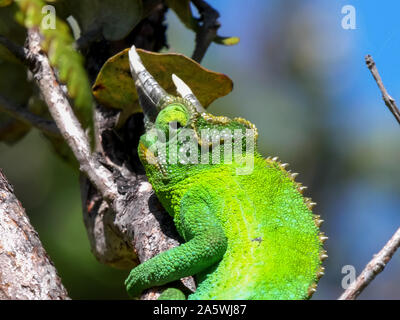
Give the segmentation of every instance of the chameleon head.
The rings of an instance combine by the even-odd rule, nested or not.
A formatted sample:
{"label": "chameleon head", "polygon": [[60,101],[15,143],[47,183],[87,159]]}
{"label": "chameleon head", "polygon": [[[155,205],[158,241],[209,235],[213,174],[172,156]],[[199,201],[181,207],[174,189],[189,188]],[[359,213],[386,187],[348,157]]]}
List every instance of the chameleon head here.
{"label": "chameleon head", "polygon": [[195,120],[205,110],[188,86],[177,76],[173,73],[172,78],[180,97],[170,95],[163,89],[149,72],[145,68],[134,46],[133,45],[129,51],[129,59],[130,67],[137,91],[140,104],[144,114],[146,132],[141,138],[139,144],[139,155],[147,170],[153,169],[156,172],[165,172],[167,159],[165,152],[169,147],[171,140],[183,130],[193,128]]}
{"label": "chameleon head", "polygon": [[[169,95],[157,82],[144,66],[133,45],[129,52],[129,59],[131,71],[145,119],[146,132],[141,138],[139,144],[139,156],[150,179],[168,180],[171,176],[171,172],[175,175],[185,175],[192,163],[198,168],[202,168],[198,163],[203,163],[202,150],[211,148],[216,144],[222,144],[232,138],[235,129],[245,133],[248,128],[255,132],[254,141],[257,137],[257,132],[255,126],[246,120],[241,118],[230,119],[226,117],[219,117],[206,113],[204,108],[188,86],[177,76],[173,73],[172,78],[180,97]],[[207,129],[209,133],[202,135]],[[177,150],[175,154],[170,150]],[[224,146],[221,149],[223,153]]]}

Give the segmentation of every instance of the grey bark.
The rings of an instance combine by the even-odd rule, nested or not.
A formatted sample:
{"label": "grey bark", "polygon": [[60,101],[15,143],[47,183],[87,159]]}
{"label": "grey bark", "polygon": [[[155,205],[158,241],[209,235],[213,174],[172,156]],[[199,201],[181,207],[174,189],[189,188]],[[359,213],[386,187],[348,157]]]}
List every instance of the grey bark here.
{"label": "grey bark", "polygon": [[[105,201],[89,180],[83,176],[81,180],[81,192],[84,221],[93,253],[100,262],[121,269],[130,269],[162,252],[179,245],[181,240],[176,231],[172,219],[158,201],[151,186],[148,182],[137,155],[137,145],[139,137],[143,134],[143,121],[140,116],[132,116],[120,130],[115,128],[119,112],[97,105],[95,112],[96,151],[103,164],[113,172],[114,180],[118,186],[118,197],[111,203]],[[147,18],[142,21],[127,38],[125,46],[130,46],[129,41],[144,49],[152,51],[159,51],[165,44],[165,28],[163,24],[166,7],[162,4],[157,4]],[[112,43],[105,41],[91,43],[86,49],[87,67],[90,78],[94,80],[104,62],[115,50]],[[195,283],[192,277],[182,279],[177,285],[181,285],[189,291],[195,291]],[[145,292],[140,299],[156,299],[160,291],[158,287]],[[100,53],[105,54],[102,58]]]}
{"label": "grey bark", "polygon": [[0,169],[0,299],[21,299],[38,300],[49,299],[54,300],[69,299],[67,292],[62,283],[53,264],[42,245],[37,233],[31,225],[23,207],[14,194],[13,188],[6,179]]}

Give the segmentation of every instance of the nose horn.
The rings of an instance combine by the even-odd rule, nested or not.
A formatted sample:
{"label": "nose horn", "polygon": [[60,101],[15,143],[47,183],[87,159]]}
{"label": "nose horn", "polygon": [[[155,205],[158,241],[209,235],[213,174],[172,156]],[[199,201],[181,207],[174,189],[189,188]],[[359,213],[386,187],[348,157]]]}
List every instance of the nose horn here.
{"label": "nose horn", "polygon": [[177,91],[181,97],[187,100],[193,104],[198,112],[201,113],[205,112],[204,108],[188,86],[184,81],[174,74],[172,74],[172,79],[176,87]]}
{"label": "nose horn", "polygon": [[129,52],[129,61],[131,73],[134,80],[137,91],[139,102],[147,119],[153,122],[158,113],[160,104],[168,95],[166,91],[162,88],[149,72],[147,71],[142,62],[139,55],[136,51],[136,48],[133,44]]}

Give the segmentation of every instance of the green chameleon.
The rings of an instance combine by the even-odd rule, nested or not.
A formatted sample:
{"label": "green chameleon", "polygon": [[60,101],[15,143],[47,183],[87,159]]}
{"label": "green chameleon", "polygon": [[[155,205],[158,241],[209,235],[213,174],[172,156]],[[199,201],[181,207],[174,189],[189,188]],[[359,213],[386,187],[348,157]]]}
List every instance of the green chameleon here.
{"label": "green chameleon", "polygon": [[[196,275],[197,290],[187,298],[192,299],[308,299],[315,292],[318,280],[325,273],[321,262],[328,256],[322,246],[327,237],[319,231],[320,217],[312,214],[311,208],[316,204],[301,195],[306,188],[294,181],[296,174],[286,170],[287,164],[280,163],[277,158],[264,158],[254,149],[249,151],[243,146],[248,132],[254,132],[254,141],[258,135],[254,125],[241,118],[218,117],[207,113],[186,84],[176,76],[172,77],[180,97],[169,96],[144,67],[134,47],[129,50],[130,66],[145,117],[146,132],[140,139],[139,154],[149,180],[163,206],[173,218],[178,232],[186,242],[181,245],[160,254],[134,268],[125,283],[129,296],[138,297],[143,290],[155,286],[160,286],[187,276]],[[191,134],[196,148],[191,162],[187,161],[188,151],[185,140],[176,138],[186,129]],[[162,299],[179,299],[185,296],[176,289],[168,289],[161,295]],[[239,158],[224,152],[233,146],[228,143],[230,136],[234,136],[233,143],[239,146]],[[204,155],[201,151],[211,151],[217,141],[221,150]],[[222,160],[216,163],[202,160],[210,160],[219,155]],[[200,133],[212,131],[212,137]],[[235,137],[234,132],[244,133]]]}

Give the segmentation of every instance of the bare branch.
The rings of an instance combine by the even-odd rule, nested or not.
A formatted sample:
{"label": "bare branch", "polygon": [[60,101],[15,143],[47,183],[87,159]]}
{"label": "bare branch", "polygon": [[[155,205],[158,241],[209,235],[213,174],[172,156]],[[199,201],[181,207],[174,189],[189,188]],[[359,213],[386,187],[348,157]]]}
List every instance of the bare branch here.
{"label": "bare branch", "polygon": [[54,300],[63,299],[69,299],[67,292],[62,283],[53,264],[44,249],[40,241],[37,233],[31,225],[21,204],[15,196],[12,188],[0,169],[0,299],[24,299],[35,300],[50,299]]}
{"label": "bare branch", "polygon": [[201,16],[201,24],[198,31],[196,33],[196,46],[192,58],[196,61],[200,63],[204,56],[208,48],[217,36],[217,31],[220,26],[218,19],[220,15],[217,10],[216,10],[203,0],[191,0],[198,10]]}
{"label": "bare branch", "polygon": [[47,57],[42,51],[40,45],[40,34],[37,28],[32,28],[28,30],[28,59],[35,62],[31,67],[31,70],[51,114],[63,137],[71,148],[76,158],[80,164],[80,170],[85,173],[99,191],[100,191],[104,198],[112,201],[118,196],[117,187],[110,172],[92,155],[88,138],[75,115],[65,94],[59,84]]}
{"label": "bare branch", "polygon": [[400,227],[392,237],[385,245],[378,254],[375,255],[371,261],[367,264],[365,268],[357,279],[350,286],[339,298],[339,300],[354,300],[369,284],[377,275],[383,271],[387,263],[389,262],[396,251],[400,246]]}
{"label": "bare branch", "polygon": [[[120,173],[120,177],[115,175],[121,195],[111,204],[104,201],[87,179],[82,179],[81,184],[83,211],[83,217],[93,253],[100,262],[119,268],[132,269],[138,262],[143,262],[164,251],[179,245],[181,240],[171,217],[160,204],[145,175],[137,153],[137,146],[140,136],[144,133],[143,114],[136,114],[130,117],[121,129],[115,129],[118,118],[118,111],[97,105],[95,111],[96,143],[97,151],[102,154],[102,160],[108,166],[114,168],[113,172]],[[133,43],[137,46],[152,51],[157,51],[163,46],[165,39],[163,35],[165,31],[163,23],[167,7],[163,4],[154,9],[149,16],[140,23],[131,33],[124,45],[129,46]],[[97,57],[101,51],[94,49],[101,47],[102,51],[111,43],[102,39],[100,42],[90,44],[89,52],[94,53],[86,56],[86,64],[92,66],[88,71],[91,79],[95,79],[104,62]],[[157,299],[161,288],[152,288],[143,294],[141,299],[148,300]],[[180,281],[187,288],[186,292],[195,290],[195,282],[191,276]],[[178,288],[182,286],[177,283]]]}
{"label": "bare branch", "polygon": [[0,95],[0,110],[2,110],[14,118],[21,121],[31,125],[44,132],[50,135],[55,136],[60,136],[60,132],[54,122],[50,120],[46,119],[34,114],[23,108],[16,105],[4,97],[5,96]]}
{"label": "bare branch", "polygon": [[383,99],[386,105],[392,113],[393,115],[396,119],[399,124],[400,124],[400,112],[396,105],[395,101],[388,93],[386,89],[383,84],[382,80],[377,69],[375,62],[370,54],[365,57],[365,60],[368,68],[371,72],[382,94]]}
{"label": "bare branch", "polygon": [[[396,251],[400,246],[400,227],[385,245],[378,254],[374,255],[373,259],[369,262],[356,280],[344,292],[339,298],[339,300],[355,300],[359,295],[379,273],[381,273]],[[366,55],[365,58],[366,64],[381,91],[384,102],[400,125],[400,113],[393,98],[389,94],[384,86],[374,60],[371,55]]]}

